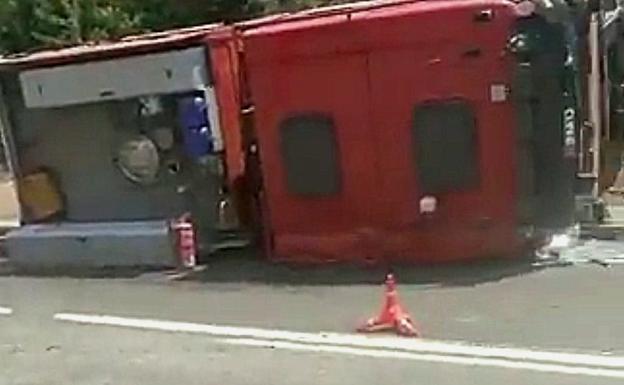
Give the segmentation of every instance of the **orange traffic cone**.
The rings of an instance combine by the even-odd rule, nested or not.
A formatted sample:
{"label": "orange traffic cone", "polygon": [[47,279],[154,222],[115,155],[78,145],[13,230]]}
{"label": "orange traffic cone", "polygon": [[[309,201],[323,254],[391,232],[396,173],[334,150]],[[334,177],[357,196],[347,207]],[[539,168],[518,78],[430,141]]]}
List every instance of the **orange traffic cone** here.
{"label": "orange traffic cone", "polygon": [[415,327],[409,314],[403,308],[399,302],[395,279],[392,274],[388,274],[385,283],[385,302],[380,315],[370,319],[364,324],[357,329],[358,332],[367,333],[390,330],[394,330],[398,335],[412,337],[419,337],[420,333]]}

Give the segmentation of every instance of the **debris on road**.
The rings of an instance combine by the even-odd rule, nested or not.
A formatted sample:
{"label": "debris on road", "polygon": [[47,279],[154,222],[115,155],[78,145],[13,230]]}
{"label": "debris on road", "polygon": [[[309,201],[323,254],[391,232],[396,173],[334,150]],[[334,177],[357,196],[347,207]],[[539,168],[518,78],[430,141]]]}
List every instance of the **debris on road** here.
{"label": "debris on road", "polygon": [[45,350],[47,352],[52,352],[59,351],[61,350],[61,346],[57,345],[50,345],[52,346],[48,346]]}
{"label": "debris on road", "polygon": [[577,229],[572,229],[560,234],[554,235],[549,243],[536,252],[536,260],[532,265],[538,267],[567,266],[584,263],[596,264],[606,268],[616,264],[624,264],[624,243],[612,240],[594,239],[585,240],[580,237]]}
{"label": "debris on road", "polygon": [[590,263],[596,264],[606,268],[610,268],[611,266],[610,264],[602,260],[596,258],[592,258],[587,261]]}

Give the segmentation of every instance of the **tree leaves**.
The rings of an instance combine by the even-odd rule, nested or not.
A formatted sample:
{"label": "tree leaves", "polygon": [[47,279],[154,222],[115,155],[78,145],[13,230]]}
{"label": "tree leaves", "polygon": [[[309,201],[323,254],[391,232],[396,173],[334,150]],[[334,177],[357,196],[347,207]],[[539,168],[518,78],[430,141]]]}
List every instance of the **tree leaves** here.
{"label": "tree leaves", "polygon": [[31,49],[57,47],[75,44],[88,41],[115,38],[139,30],[140,26],[139,20],[132,14],[127,12],[113,1],[91,0],[3,0],[0,10],[0,50],[7,52],[27,51]]}
{"label": "tree leaves", "polygon": [[152,31],[219,21],[231,22],[260,15],[267,12],[291,11],[314,6],[342,3],[350,0],[0,0],[0,53],[11,53],[66,46],[85,42],[109,39],[115,39],[128,34],[144,31]]}

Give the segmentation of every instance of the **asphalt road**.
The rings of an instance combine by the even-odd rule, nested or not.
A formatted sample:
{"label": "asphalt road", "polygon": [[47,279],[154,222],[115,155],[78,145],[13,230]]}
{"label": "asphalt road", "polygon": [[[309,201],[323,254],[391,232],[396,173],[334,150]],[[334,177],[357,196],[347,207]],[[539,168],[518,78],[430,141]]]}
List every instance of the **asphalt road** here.
{"label": "asphalt road", "polygon": [[212,268],[197,282],[169,282],[157,274],[120,279],[0,277],[0,384],[54,385],[59,384],[272,384],[501,384],[618,384],[624,382],[624,266],[603,267],[586,265],[538,270],[506,264],[445,269],[412,269],[399,271],[401,299],[417,320],[425,336],[425,340],[408,340],[391,336],[364,337],[351,334],[356,323],[378,310],[382,288],[373,282],[378,271],[358,273],[329,270],[277,271],[255,265],[236,268],[231,265]]}

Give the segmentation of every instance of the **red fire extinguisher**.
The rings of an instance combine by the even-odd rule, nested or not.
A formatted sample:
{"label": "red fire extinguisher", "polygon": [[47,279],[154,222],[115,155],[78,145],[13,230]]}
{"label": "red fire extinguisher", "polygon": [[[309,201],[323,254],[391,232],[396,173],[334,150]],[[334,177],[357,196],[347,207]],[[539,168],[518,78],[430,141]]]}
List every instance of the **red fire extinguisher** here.
{"label": "red fire extinguisher", "polygon": [[172,223],[172,227],[176,235],[176,243],[178,256],[181,264],[184,268],[192,268],[196,267],[197,261],[197,249],[194,225],[189,214],[185,214]]}

